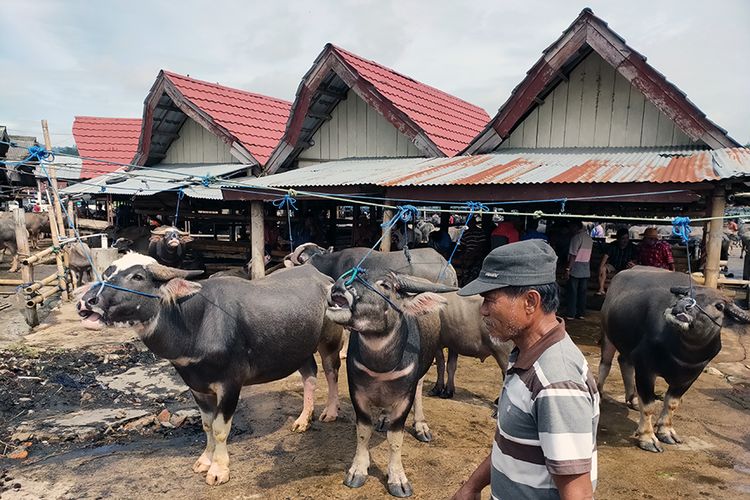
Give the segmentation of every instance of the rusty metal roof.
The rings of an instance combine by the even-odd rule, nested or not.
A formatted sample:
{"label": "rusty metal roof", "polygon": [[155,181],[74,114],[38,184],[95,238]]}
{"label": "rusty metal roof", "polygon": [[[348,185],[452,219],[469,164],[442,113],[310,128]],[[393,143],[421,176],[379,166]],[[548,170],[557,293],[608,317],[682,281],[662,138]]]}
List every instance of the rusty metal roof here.
{"label": "rusty metal roof", "polygon": [[[426,186],[567,183],[583,184],[614,183],[694,183],[750,176],[750,148],[730,148],[715,150],[683,148],[604,148],[508,149],[501,153],[447,158],[435,158],[351,159],[334,161],[265,177],[233,179],[258,186],[287,187],[300,187],[372,185],[384,187],[403,186]],[[241,186],[229,181],[223,185]]]}

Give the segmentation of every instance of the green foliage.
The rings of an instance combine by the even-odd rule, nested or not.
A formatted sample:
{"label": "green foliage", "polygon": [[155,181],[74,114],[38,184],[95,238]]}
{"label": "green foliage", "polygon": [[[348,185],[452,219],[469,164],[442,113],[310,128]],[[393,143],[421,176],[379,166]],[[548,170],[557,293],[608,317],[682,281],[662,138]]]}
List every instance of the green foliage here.
{"label": "green foliage", "polygon": [[60,147],[52,147],[53,153],[60,153],[72,155],[78,155],[79,153],[77,146],[64,146]]}

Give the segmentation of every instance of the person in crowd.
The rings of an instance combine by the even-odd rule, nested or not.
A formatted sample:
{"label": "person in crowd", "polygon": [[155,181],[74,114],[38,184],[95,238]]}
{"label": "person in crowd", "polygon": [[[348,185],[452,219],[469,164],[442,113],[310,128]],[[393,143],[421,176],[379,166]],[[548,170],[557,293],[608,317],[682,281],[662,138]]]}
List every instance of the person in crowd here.
{"label": "person in crowd", "polygon": [[477,277],[481,268],[483,259],[486,257],[490,250],[490,242],[485,232],[477,222],[476,217],[472,217],[467,224],[468,228],[464,231],[458,251],[460,258],[462,272],[461,283],[467,283]]}
{"label": "person in crowd", "polygon": [[648,227],[642,235],[642,241],[638,247],[637,263],[640,265],[656,267],[673,271],[675,270],[674,260],[671,248],[668,242],[659,240],[659,233],[655,227]]}
{"label": "person in crowd", "polygon": [[545,226],[540,221],[534,229],[530,229],[524,232],[519,240],[524,241],[534,239],[539,239],[547,242],[550,240],[543,230]]}
{"label": "person in crowd", "polygon": [[603,225],[600,223],[596,223],[591,231],[591,234],[590,234],[592,238],[605,238],[605,231]]}
{"label": "person in crowd", "polygon": [[498,405],[496,429],[492,450],[455,494],[453,500],[479,499],[482,489],[490,485],[492,499],[546,499],[581,500],[592,499],[597,480],[597,462],[596,441],[600,399],[594,379],[585,358],[566,332],[565,322],[555,315],[559,304],[558,287],[555,281],[557,257],[550,246],[539,240],[530,240],[503,246],[491,251],[484,261],[479,277],[457,292],[463,296],[480,294],[484,300],[480,310],[493,340],[514,342]]}
{"label": "person in crowd", "polygon": [[516,225],[516,220],[509,216],[506,216],[491,233],[491,246],[493,249],[506,244],[518,242],[520,239],[520,235]]}
{"label": "person in crowd", "polygon": [[600,284],[596,295],[605,295],[605,284],[607,279],[611,279],[615,274],[623,270],[631,268],[636,265],[637,259],[637,249],[634,244],[630,242],[629,231],[625,228],[620,228],[616,234],[616,240],[606,246],[605,252],[600,262],[598,279]]}
{"label": "person in crowd", "polygon": [[570,228],[572,235],[569,247],[567,265],[565,269],[564,276],[567,281],[567,314],[566,319],[583,319],[585,314],[587,294],[587,287],[590,276],[590,262],[593,245],[593,240],[580,221],[570,222]]}

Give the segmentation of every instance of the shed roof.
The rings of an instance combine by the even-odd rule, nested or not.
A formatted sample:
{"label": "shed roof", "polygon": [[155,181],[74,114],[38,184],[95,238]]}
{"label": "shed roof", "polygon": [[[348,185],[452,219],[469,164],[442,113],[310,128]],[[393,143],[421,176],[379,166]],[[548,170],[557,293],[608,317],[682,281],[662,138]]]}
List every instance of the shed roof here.
{"label": "shed roof", "polygon": [[93,178],[105,173],[116,171],[124,164],[131,163],[136,152],[141,126],[141,120],[137,118],[124,118],[75,116],[72,129],[75,142],[80,156],[115,162],[109,163],[85,159],[81,168],[80,177],[84,179]]}
{"label": "shed roof", "polygon": [[432,158],[354,159],[333,161],[265,177],[237,179],[225,182],[224,186],[240,186],[244,183],[260,186],[291,188],[372,185],[382,187],[425,186],[518,185],[551,183],[555,184],[678,183],[698,183],[750,176],[750,148],[729,148],[717,150],[683,148],[622,148],[508,149],[499,153],[449,158]]}
{"label": "shed roof", "polygon": [[264,165],[284,132],[291,104],[287,101],[199,80],[167,71],[161,70],[144,103],[144,125],[140,138],[136,163],[142,165],[158,163],[163,157],[185,121],[189,117],[218,137],[231,148],[233,154],[245,164]]}
{"label": "shed roof", "polygon": [[536,106],[541,97],[547,94],[565,78],[565,74],[577,64],[588,51],[594,50],[661,111],[668,117],[689,137],[695,141],[701,140],[712,148],[730,148],[740,146],[735,140],[728,136],[726,131],[715,124],[687,98],[686,94],[667,80],[665,76],[648,64],[646,58],[631,47],[601,19],[594,15],[590,8],[585,8],[555,42],[544,50],[542,56],[527,73],[522,82],[515,87],[507,101],[503,104],[496,115],[462,152],[470,154],[492,152]]}
{"label": "shed roof", "polygon": [[299,85],[286,132],[265,169],[270,172],[275,172],[297,156],[331,111],[350,89],[376,110],[399,130],[410,138],[418,148],[424,151],[426,156],[452,156],[465,147],[469,142],[486,125],[489,115],[483,109],[447,93],[422,83],[373,61],[361,57],[329,43],[325,47]]}

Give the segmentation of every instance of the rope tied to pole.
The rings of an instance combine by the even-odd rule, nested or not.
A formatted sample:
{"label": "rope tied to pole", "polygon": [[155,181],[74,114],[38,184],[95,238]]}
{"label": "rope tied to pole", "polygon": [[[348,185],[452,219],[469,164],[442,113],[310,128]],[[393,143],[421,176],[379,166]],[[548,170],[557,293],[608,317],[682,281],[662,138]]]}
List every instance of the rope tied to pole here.
{"label": "rope tied to pole", "polygon": [[291,216],[292,210],[297,211],[295,195],[296,197],[296,192],[290,189],[283,197],[272,201],[273,206],[279,209],[285,209],[287,213],[288,227],[290,246],[290,251],[294,253],[294,245],[292,229]]}
{"label": "rope tied to pole", "polygon": [[465,203],[469,210],[465,225],[462,227],[453,249],[446,263],[439,274],[437,281],[439,282],[442,278],[445,272],[450,265],[452,265],[452,261],[460,244],[465,231],[475,213],[478,212],[480,216],[485,211],[489,211],[489,208],[484,203],[469,201]]}
{"label": "rope tied to pole", "polygon": [[408,223],[411,222],[416,221],[419,213],[419,211],[417,207],[413,205],[404,205],[399,207],[399,211],[395,218],[397,221],[399,220],[403,221],[403,251],[408,263],[411,264],[411,255],[409,251],[408,228]]}
{"label": "rope tied to pole", "polygon": [[672,234],[680,239],[685,244],[688,270],[688,275],[690,295],[691,299],[693,299],[694,306],[696,306],[691,267],[691,258],[689,244],[689,236],[691,232],[690,224],[692,220],[688,217],[675,217],[672,221]]}
{"label": "rope tied to pole", "polygon": [[174,219],[174,226],[177,227],[178,220],[181,200],[184,198],[185,194],[184,190],[185,189],[181,188],[178,190],[176,208]]}

